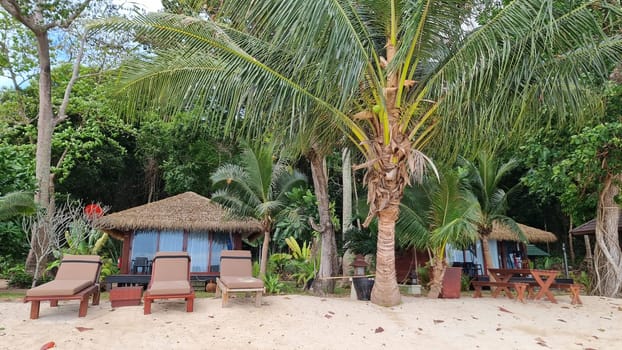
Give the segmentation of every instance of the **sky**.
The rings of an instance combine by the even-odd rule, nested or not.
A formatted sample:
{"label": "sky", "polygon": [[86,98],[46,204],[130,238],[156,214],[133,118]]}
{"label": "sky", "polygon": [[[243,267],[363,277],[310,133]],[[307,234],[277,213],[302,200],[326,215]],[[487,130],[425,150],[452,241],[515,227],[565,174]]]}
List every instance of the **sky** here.
{"label": "sky", "polygon": [[159,0],[113,0],[113,3],[118,4],[126,4],[130,5],[135,4],[140,6],[150,12],[154,12],[160,9],[162,9],[161,1]]}
{"label": "sky", "polygon": [[[155,12],[163,8],[160,0],[113,0],[113,3],[118,4],[124,4],[130,6],[137,5],[143,8],[148,12]],[[12,87],[12,84],[9,78],[0,76],[0,88],[8,87]]]}

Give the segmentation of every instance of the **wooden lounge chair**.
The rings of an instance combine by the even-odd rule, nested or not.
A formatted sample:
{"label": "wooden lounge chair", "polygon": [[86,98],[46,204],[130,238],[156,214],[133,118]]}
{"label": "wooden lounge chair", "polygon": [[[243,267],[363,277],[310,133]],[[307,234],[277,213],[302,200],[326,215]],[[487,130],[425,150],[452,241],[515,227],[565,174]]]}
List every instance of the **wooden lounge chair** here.
{"label": "wooden lounge chair", "polygon": [[186,303],[186,312],[193,312],[193,304],[195,296],[194,290],[190,283],[190,256],[185,252],[157,252],[153,260],[151,279],[147,289],[144,294],[144,314],[147,315],[151,313],[151,305],[154,300],[159,299],[174,299],[183,298]]}
{"label": "wooden lounge chair", "polygon": [[264,285],[262,280],[252,276],[252,267],[250,251],[238,250],[223,250],[221,254],[220,263],[220,276],[217,280],[216,297],[219,297],[222,293],[222,306],[227,306],[229,293],[243,292],[248,293],[255,292],[255,306],[261,306],[261,298],[265,290]]}
{"label": "wooden lounge chair", "polygon": [[87,313],[89,296],[93,295],[92,304],[98,306],[100,298],[100,290],[99,281],[102,261],[98,255],[65,255],[62,260],[54,280],[28,290],[23,302],[31,302],[30,319],[38,319],[41,301],[50,301],[50,305],[54,307],[58,306],[58,300],[80,300],[79,317],[85,317]]}

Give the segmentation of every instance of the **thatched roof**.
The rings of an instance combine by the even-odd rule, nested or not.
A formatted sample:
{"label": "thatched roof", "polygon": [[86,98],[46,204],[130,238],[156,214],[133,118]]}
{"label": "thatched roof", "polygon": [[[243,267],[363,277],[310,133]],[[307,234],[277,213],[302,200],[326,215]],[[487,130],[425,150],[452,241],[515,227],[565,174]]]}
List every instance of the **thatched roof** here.
{"label": "thatched roof", "polygon": [[[553,242],[557,240],[557,238],[553,233],[521,224],[517,224],[523,231],[525,235],[530,243],[549,242]],[[489,238],[502,241],[518,241],[520,240],[518,236],[514,234],[511,230],[504,225],[493,223],[493,231]]]}
{"label": "thatched roof", "polygon": [[115,237],[140,229],[202,231],[220,231],[240,233],[245,237],[261,233],[262,229],[260,223],[253,219],[233,219],[223,207],[209,199],[192,192],[187,192],[175,196],[107,215],[97,220],[97,226]]}
{"label": "thatched roof", "polygon": [[[596,219],[593,219],[569,231],[573,235],[595,235]],[[622,210],[619,211],[618,231],[622,231]]]}

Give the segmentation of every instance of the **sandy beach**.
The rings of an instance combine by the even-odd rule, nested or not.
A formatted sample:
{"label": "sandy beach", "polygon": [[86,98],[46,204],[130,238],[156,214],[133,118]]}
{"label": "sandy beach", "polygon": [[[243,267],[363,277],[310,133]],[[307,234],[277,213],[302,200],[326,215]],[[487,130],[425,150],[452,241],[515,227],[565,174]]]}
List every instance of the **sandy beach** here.
{"label": "sandy beach", "polygon": [[256,309],[252,300],[241,297],[232,299],[228,307],[222,308],[220,299],[202,298],[196,300],[193,313],[186,313],[183,302],[176,300],[155,302],[151,315],[143,315],[142,306],[112,308],[109,301],[103,299],[99,306],[90,306],[86,318],[77,318],[78,302],[61,302],[59,308],[51,308],[48,303],[42,304],[40,318],[34,321],[28,318],[30,305],[17,301],[0,301],[0,349],[39,349],[48,342],[54,342],[57,349],[311,349],[412,349],[416,348],[455,349],[618,349],[622,344],[622,299],[582,296],[583,306],[572,306],[568,296],[558,296],[558,305],[545,301],[528,301],[523,304],[514,300],[487,297],[475,299],[467,295],[457,299],[433,299],[405,296],[401,305],[388,308],[377,306],[369,302],[344,298],[295,295],[264,296],[262,307]]}

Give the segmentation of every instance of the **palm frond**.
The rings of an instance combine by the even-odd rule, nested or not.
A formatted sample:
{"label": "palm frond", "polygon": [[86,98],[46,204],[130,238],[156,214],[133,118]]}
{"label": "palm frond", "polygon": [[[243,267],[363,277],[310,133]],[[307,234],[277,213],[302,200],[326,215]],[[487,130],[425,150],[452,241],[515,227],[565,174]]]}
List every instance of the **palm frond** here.
{"label": "palm frond", "polygon": [[36,206],[33,194],[28,192],[10,192],[5,195],[0,197],[0,222],[17,216],[34,214],[36,210]]}

